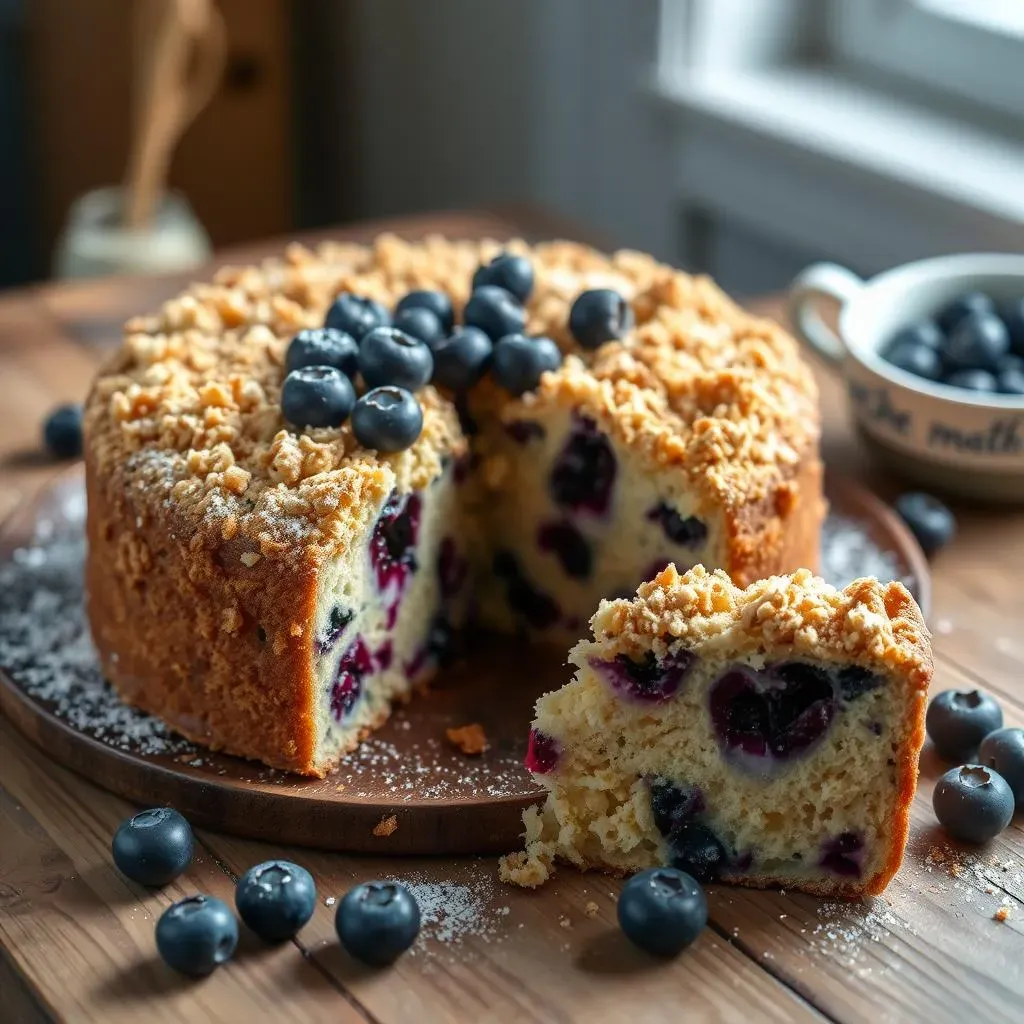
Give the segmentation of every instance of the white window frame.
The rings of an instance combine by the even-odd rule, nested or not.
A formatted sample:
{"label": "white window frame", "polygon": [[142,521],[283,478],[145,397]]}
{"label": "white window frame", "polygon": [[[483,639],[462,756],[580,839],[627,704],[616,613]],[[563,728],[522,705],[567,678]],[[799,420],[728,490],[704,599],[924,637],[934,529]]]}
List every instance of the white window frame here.
{"label": "white window frame", "polygon": [[[675,178],[682,208],[703,211],[804,251],[822,251],[865,272],[943,251],[1024,251],[1024,131],[1018,118],[968,103],[828,50],[842,4],[874,6],[882,0],[661,0],[656,62],[647,87],[677,124]],[[913,0],[883,0],[891,4],[911,4]],[[1014,99],[1024,99],[1024,81]]]}
{"label": "white window frame", "polygon": [[1006,9],[988,18],[978,0],[831,0],[826,35],[830,52],[855,65],[919,83],[942,94],[952,95],[1000,113],[1024,119],[1024,4],[1019,0],[1000,0]]}

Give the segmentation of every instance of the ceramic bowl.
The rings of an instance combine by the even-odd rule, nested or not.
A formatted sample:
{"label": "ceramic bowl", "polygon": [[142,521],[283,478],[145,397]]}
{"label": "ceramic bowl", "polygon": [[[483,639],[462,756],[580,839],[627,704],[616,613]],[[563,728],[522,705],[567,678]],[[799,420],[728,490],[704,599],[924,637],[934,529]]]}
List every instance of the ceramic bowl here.
{"label": "ceramic bowl", "polygon": [[[985,501],[1024,502],[1024,396],[978,393],[926,380],[891,365],[878,352],[899,328],[932,315],[959,295],[978,289],[1001,304],[1024,295],[1024,254],[967,254],[928,259],[900,266],[865,281],[841,266],[824,262],[807,267],[792,283],[789,298],[790,319],[799,338],[837,368],[845,380],[856,425],[874,454],[904,478],[929,489]],[[822,298],[839,303],[838,331],[834,331],[820,315]]]}

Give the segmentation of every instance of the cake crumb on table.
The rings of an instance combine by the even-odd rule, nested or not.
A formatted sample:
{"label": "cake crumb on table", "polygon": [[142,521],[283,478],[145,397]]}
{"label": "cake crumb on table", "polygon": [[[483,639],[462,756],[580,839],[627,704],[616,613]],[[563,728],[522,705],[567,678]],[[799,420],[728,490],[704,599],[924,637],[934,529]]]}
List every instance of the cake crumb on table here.
{"label": "cake crumb on table", "polygon": [[398,828],[397,815],[393,815],[383,818],[372,830],[373,835],[379,837],[388,837],[394,833]]}
{"label": "cake crumb on table", "polygon": [[597,903],[591,900],[586,903],[585,908],[585,912],[586,916],[593,918],[597,916],[600,908]]}
{"label": "cake crumb on table", "polygon": [[484,729],[479,723],[471,723],[465,725],[446,729],[446,736],[449,742],[463,753],[469,756],[478,756],[485,752],[489,746]]}
{"label": "cake crumb on table", "polygon": [[997,909],[993,915],[993,919],[1000,923],[1004,923],[1010,918],[1010,908],[1006,906],[1002,906]]}

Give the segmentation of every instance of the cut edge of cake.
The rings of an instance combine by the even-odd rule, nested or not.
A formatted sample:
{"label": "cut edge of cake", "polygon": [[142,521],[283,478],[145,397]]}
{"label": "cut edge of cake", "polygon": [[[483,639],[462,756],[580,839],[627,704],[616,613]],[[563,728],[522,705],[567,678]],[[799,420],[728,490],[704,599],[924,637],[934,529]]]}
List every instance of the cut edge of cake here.
{"label": "cut edge of cake", "polygon": [[639,588],[635,599],[602,602],[592,621],[593,639],[579,642],[569,656],[576,673],[571,683],[539,699],[526,763],[547,793],[544,803],[525,812],[526,849],[501,860],[501,879],[531,888],[548,880],[558,861],[621,875],[671,862],[701,877],[760,887],[778,885],[824,895],[853,897],[882,891],[898,869],[906,844],[932,666],[929,634],[916,603],[903,585],[862,578],[838,590],[804,570],[737,588],[723,572],[696,567],[681,576],[673,565]]}

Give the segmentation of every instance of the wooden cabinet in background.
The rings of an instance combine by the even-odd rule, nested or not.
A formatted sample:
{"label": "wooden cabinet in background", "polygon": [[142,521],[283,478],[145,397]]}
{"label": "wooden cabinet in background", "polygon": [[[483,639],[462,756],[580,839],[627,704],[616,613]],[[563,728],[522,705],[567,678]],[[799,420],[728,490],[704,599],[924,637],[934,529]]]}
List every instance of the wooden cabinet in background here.
{"label": "wooden cabinet in background", "polygon": [[[170,184],[186,195],[216,246],[289,231],[293,225],[294,138],[292,108],[290,3],[286,0],[216,0],[227,26],[228,56],[224,78],[213,100],[183,137],[171,165]],[[128,157],[131,108],[133,0],[30,0],[27,6],[29,52],[26,56],[35,196],[44,244],[50,250],[72,201],[88,189],[122,182]]]}

